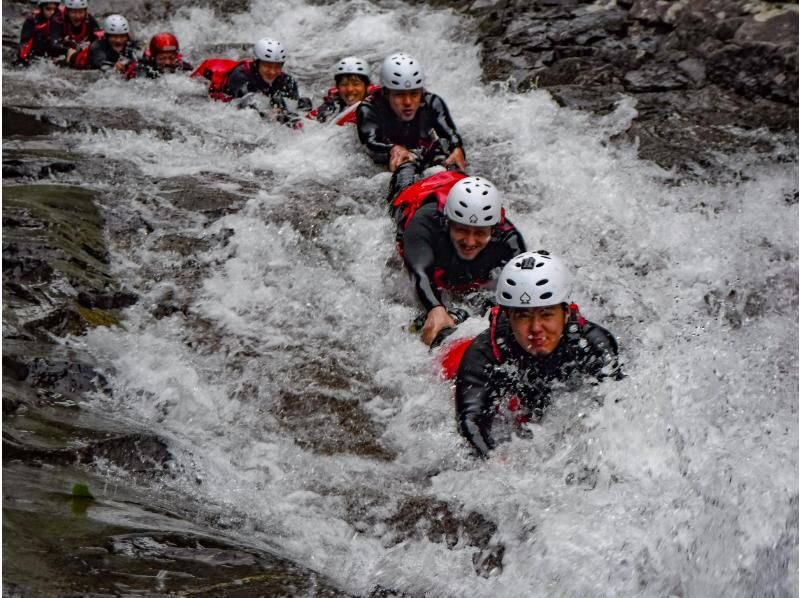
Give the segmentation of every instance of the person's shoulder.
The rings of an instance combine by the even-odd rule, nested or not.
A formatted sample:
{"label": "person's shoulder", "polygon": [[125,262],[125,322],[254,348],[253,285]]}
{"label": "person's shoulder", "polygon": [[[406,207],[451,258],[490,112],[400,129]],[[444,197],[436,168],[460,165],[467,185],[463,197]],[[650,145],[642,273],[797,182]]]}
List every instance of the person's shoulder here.
{"label": "person's shoulder", "polygon": [[487,328],[475,337],[465,351],[459,367],[459,374],[471,370],[484,370],[497,364],[497,360],[492,346],[491,331]]}
{"label": "person's shoulder", "polygon": [[582,335],[593,348],[600,350],[610,350],[617,355],[618,351],[618,344],[615,338],[611,332],[599,324],[586,320],[583,326]]}
{"label": "person's shoulder", "polygon": [[437,206],[436,202],[429,201],[418,207],[409,221],[406,231],[412,233],[423,230],[437,232],[441,229],[444,230],[441,223],[442,218]]}

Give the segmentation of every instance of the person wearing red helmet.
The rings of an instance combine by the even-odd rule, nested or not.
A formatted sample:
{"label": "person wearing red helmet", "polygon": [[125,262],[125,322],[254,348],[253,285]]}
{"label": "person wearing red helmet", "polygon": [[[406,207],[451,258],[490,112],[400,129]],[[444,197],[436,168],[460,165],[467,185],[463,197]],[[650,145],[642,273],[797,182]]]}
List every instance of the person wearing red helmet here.
{"label": "person wearing red helmet", "polygon": [[94,41],[102,36],[103,32],[97,21],[88,11],[88,0],[63,0],[63,11],[57,11],[53,18],[51,28],[51,52],[57,61],[72,66],[77,55],[81,50],[87,47]]}
{"label": "person wearing red helmet", "polygon": [[172,73],[180,71],[192,71],[192,65],[184,61],[181,54],[178,40],[172,33],[166,32],[156,33],[151,39],[148,48],[134,70],[129,77],[144,76],[148,78],[156,78],[165,73]]}
{"label": "person wearing red helmet", "polygon": [[30,16],[26,18],[21,29],[20,40],[16,63],[27,66],[33,58],[45,58],[51,56],[51,26],[54,15],[58,12],[59,2],[36,1],[37,7]]}

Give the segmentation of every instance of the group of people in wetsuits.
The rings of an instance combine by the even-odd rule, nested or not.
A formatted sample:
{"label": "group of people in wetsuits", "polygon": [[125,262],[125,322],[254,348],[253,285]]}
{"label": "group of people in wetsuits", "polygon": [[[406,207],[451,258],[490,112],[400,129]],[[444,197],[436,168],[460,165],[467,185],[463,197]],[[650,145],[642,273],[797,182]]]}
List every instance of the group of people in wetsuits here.
{"label": "group of people in wetsuits", "polygon": [[[538,420],[549,403],[553,384],[579,374],[597,380],[622,377],[615,338],[604,328],[583,318],[571,297],[572,277],[561,259],[545,250],[528,251],[522,234],[505,215],[501,193],[491,181],[481,176],[468,176],[464,143],[443,99],[427,90],[422,64],[407,53],[392,53],[380,66],[380,86],[372,84],[368,62],[352,55],[334,65],[334,83],[321,105],[312,110],[310,100],[300,97],[296,80],[282,70],[288,55],[282,42],[267,37],[255,43],[251,60],[208,59],[192,75],[209,79],[209,94],[216,99],[239,102],[240,107],[255,107],[254,98],[268,98],[274,119],[297,127],[297,111],[318,122],[355,123],[359,141],[376,164],[385,165],[392,174],[386,205],[396,229],[397,250],[412,281],[422,312],[417,324],[423,342],[433,348],[441,344],[455,379],[456,418],[459,431],[477,455],[486,458],[497,443],[492,430],[500,417],[522,436],[531,431],[527,424]],[[20,61],[43,55],[77,68],[113,69],[131,77],[192,69],[180,56],[177,39],[169,32],[155,35],[145,55],[139,55],[123,16],[109,15],[101,31],[87,10],[87,0],[64,0],[64,8],[44,1],[23,26]],[[446,338],[466,317],[488,313],[489,328],[474,338],[448,343]],[[46,36],[40,24],[49,19]],[[296,102],[290,111],[287,100]]]}

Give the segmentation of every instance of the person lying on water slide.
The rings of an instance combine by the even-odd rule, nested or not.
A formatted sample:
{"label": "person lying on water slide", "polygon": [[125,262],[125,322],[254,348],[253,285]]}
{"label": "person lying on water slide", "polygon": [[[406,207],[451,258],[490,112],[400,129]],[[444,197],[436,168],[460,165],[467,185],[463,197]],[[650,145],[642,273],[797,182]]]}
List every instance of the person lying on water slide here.
{"label": "person lying on water slide", "polygon": [[54,15],[58,13],[59,2],[47,2],[39,1],[35,10],[24,20],[20,35],[20,40],[15,63],[22,65],[28,65],[32,59],[49,57],[51,53],[51,26]]}
{"label": "person lying on water slide", "polygon": [[103,31],[97,21],[88,11],[88,0],[64,0],[62,11],[58,11],[53,17],[51,25],[51,54],[56,62],[68,66],[73,66],[72,62],[81,50],[85,49],[92,43],[103,36]]}
{"label": "person lying on water slide", "polygon": [[334,76],[335,86],[328,90],[322,104],[310,112],[307,117],[323,123],[333,119],[338,125],[356,123],[356,107],[366,98],[368,93],[376,92],[381,88],[370,84],[369,64],[363,59],[355,56],[349,56],[339,61],[334,68]]}
{"label": "person lying on water slide", "polygon": [[498,280],[496,292],[497,306],[492,309],[489,329],[475,337],[466,349],[461,359],[456,377],[455,400],[456,419],[459,430],[477,455],[485,458],[495,446],[492,430],[493,421],[503,412],[514,427],[539,418],[550,400],[551,385],[555,381],[565,381],[576,373],[599,380],[609,377],[619,379],[622,375],[619,363],[617,342],[608,330],[583,318],[575,304],[570,302],[571,276],[559,258],[544,251],[524,253],[513,258],[503,269]]}
{"label": "person lying on water slide", "polygon": [[421,64],[413,57],[403,53],[398,53],[385,58],[381,68],[382,89],[371,93],[357,108],[357,128],[359,140],[375,163],[388,165],[389,171],[393,173],[388,200],[393,200],[400,191],[416,181],[425,169],[436,164],[466,172],[465,156],[462,139],[458,132],[445,103],[439,96],[424,89],[424,74]]}
{"label": "person lying on water slide", "polygon": [[151,39],[148,48],[133,70],[129,75],[130,78],[141,76],[149,78],[158,78],[161,74],[183,71],[191,71],[193,67],[183,60],[177,38],[172,33],[166,32],[156,33]]}
{"label": "person lying on water slide", "polygon": [[140,52],[138,44],[131,39],[129,23],[125,17],[117,14],[113,14],[106,18],[103,25],[104,37],[93,42],[88,50],[87,61],[85,65],[79,56],[76,60],[75,68],[85,68],[105,70],[113,69],[121,73],[125,73],[134,66]]}
{"label": "person lying on water slide", "polygon": [[432,177],[399,194],[393,205],[398,226],[397,235],[398,250],[412,279],[417,296],[426,313],[421,332],[422,341],[430,346],[444,329],[456,326],[456,319],[443,302],[442,291],[463,295],[491,287],[493,273],[526,248],[522,234],[505,218],[500,194],[492,183],[481,177],[467,177],[457,172],[443,172],[433,176],[444,180],[449,187],[444,205],[440,205],[436,195],[417,194],[417,200],[405,198],[418,188],[436,180]]}
{"label": "person lying on water slide", "polygon": [[298,84],[294,78],[283,70],[288,54],[284,46],[280,41],[269,38],[261,38],[253,47],[254,61],[245,61],[239,64],[230,72],[224,90],[225,94],[235,99],[248,97],[254,101],[260,94],[269,98],[279,120],[281,114],[285,114],[287,110],[286,100],[296,100],[298,110],[306,111],[311,108],[310,99],[299,97]]}

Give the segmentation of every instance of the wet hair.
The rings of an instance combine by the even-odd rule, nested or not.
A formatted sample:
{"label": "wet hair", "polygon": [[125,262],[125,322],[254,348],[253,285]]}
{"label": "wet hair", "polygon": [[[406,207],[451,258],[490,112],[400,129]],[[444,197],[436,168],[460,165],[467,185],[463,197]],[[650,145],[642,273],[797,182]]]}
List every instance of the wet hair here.
{"label": "wet hair", "polygon": [[335,75],[335,82],[336,86],[340,85],[342,78],[349,76],[356,76],[360,78],[367,86],[370,84],[370,80],[368,76],[354,73],[343,73]]}

